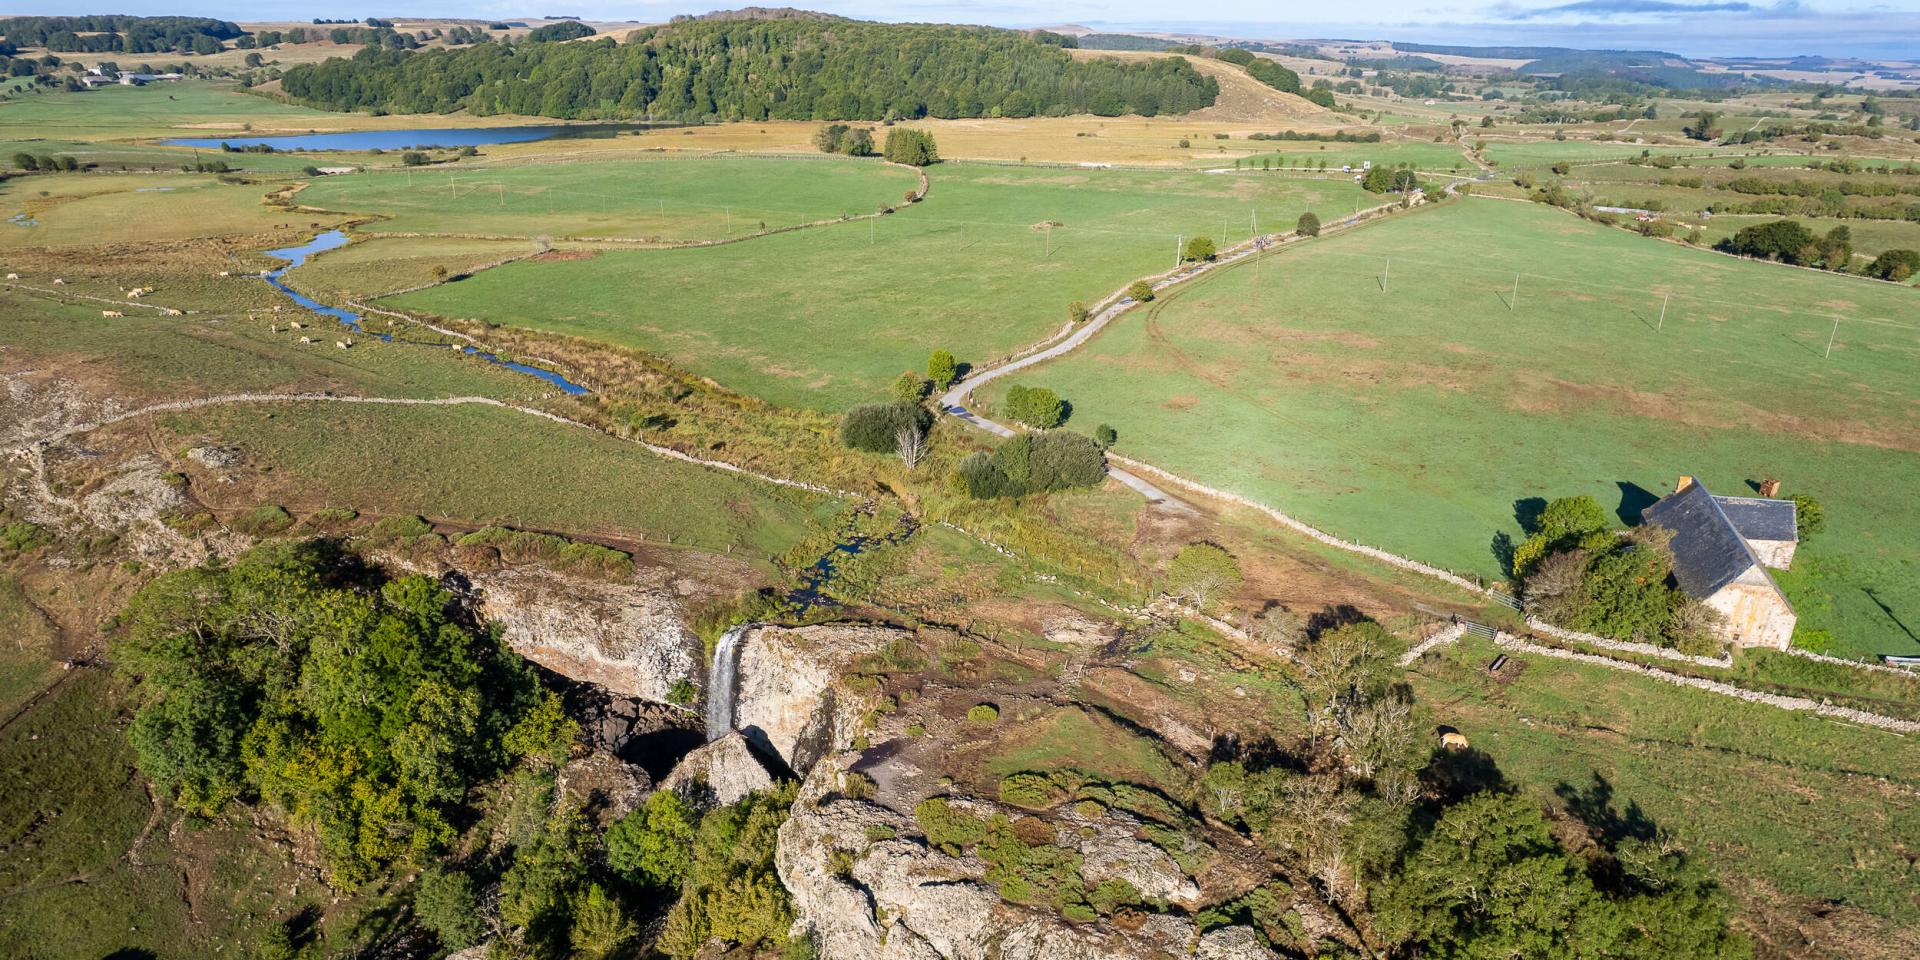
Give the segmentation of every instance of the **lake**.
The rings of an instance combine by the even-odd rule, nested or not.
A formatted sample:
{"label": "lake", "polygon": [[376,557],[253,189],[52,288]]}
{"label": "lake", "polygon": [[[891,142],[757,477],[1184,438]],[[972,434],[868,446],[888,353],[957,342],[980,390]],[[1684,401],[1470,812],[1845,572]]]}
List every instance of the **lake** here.
{"label": "lake", "polygon": [[242,147],[264,145],[280,151],[331,151],[398,150],[423,147],[454,147],[517,143],[559,138],[607,138],[626,130],[637,130],[671,125],[663,124],[592,124],[582,125],[509,126],[477,128],[408,129],[265,136],[244,135],[201,138],[174,138],[161,141],[164,145],[217,149],[223,146]]}

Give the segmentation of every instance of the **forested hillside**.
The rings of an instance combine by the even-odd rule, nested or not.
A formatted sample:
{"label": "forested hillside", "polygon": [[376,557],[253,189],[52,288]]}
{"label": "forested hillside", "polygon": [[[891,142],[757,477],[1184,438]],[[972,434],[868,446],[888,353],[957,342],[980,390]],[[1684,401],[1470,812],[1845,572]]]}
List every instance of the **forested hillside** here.
{"label": "forested hillside", "polygon": [[571,119],[671,118],[842,120],[1093,114],[1104,115],[1182,113],[1213,104],[1219,85],[1179,58],[1127,63],[1104,59],[1076,60],[1048,35],[962,26],[882,24],[820,17],[816,19],[687,21],[638,31],[628,42],[486,43],[463,49],[420,52],[363,50],[353,58],[291,68],[282,80],[285,93],[298,101],[330,109],[382,109],[392,112],[448,112],[463,108],[478,114],[513,113]]}
{"label": "forested hillside", "polygon": [[43,47],[56,52],[109,52],[152,53],[156,52],[203,53],[218,51],[221,41],[238,38],[243,32],[236,24],[221,20],[192,17],[142,17],[109,15],[95,16],[20,17],[0,19],[0,33],[8,44],[18,47]]}

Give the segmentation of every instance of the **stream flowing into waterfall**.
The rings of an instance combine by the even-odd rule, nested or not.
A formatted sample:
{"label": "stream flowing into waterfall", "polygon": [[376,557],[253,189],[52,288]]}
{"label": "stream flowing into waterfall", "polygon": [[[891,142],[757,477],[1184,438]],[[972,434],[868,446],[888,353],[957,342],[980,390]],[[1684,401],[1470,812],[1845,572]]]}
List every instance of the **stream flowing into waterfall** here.
{"label": "stream flowing into waterfall", "polygon": [[753,625],[747,624],[729,628],[718,641],[710,671],[707,693],[706,727],[707,741],[713,742],[726,736],[734,730],[734,710],[738,684],[737,670],[740,656],[739,642]]}

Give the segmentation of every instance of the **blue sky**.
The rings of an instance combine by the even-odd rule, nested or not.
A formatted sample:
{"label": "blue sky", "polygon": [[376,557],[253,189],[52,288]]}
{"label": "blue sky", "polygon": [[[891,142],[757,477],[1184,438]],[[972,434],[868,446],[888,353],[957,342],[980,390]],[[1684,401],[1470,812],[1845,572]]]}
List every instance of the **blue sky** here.
{"label": "blue sky", "polygon": [[[785,3],[861,18],[1028,26],[1075,22],[1105,30],[1172,29],[1248,37],[1333,37],[1475,44],[1522,44],[1659,49],[1697,56],[1732,55],[1920,56],[1920,0],[1470,0],[1377,0],[1359,7],[1324,3],[1275,4],[1272,0],[1216,0],[1205,7],[1204,20],[1186,19],[1195,8],[1148,0],[825,0]],[[592,19],[653,21],[730,6],[710,0],[621,2],[614,0],[349,0],[112,0],[101,5],[101,12],[198,14],[233,19],[392,16],[503,18],[573,13]],[[76,13],[70,0],[14,0],[12,13]]]}

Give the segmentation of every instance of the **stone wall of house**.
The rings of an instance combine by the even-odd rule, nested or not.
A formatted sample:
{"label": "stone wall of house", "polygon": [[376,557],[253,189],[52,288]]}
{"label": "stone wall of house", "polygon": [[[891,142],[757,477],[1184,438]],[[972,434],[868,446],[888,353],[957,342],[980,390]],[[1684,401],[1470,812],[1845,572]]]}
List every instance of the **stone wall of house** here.
{"label": "stone wall of house", "polygon": [[1766,567],[1778,569],[1787,569],[1792,563],[1797,543],[1790,540],[1747,540],[1748,544],[1760,562]]}
{"label": "stone wall of house", "polygon": [[1798,617],[1772,584],[1754,584],[1736,581],[1727,585],[1705,600],[1706,605],[1720,613],[1725,619],[1723,633],[1733,643],[1744,646],[1759,646],[1787,649]]}

